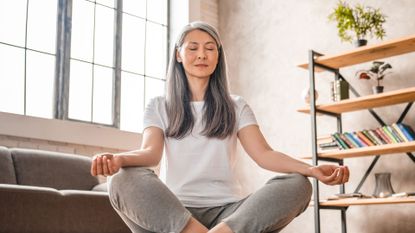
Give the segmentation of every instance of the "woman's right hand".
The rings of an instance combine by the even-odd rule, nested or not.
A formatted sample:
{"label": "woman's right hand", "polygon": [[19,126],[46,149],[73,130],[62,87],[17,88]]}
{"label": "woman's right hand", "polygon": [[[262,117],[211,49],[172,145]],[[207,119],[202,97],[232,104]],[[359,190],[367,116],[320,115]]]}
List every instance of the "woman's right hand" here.
{"label": "woman's right hand", "polygon": [[94,156],[92,160],[91,169],[91,174],[94,176],[101,175],[106,176],[110,176],[118,172],[119,170],[122,166],[122,157],[118,155],[116,155],[109,153],[102,153]]}

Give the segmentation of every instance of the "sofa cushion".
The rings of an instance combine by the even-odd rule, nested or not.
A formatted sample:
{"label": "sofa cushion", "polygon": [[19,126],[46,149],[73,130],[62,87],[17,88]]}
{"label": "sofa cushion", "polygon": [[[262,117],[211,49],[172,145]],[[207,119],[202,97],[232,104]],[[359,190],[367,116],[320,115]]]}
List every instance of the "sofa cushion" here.
{"label": "sofa cushion", "polygon": [[8,148],[0,146],[0,183],[7,184],[16,184],[16,179],[13,162],[10,152]]}
{"label": "sofa cushion", "polygon": [[21,149],[14,148],[10,150],[14,162],[16,174],[16,179],[18,184],[48,187],[54,188],[59,190],[64,189],[91,190],[94,186],[98,184],[98,179],[90,175],[91,159],[85,156],[55,152],[51,152],[39,150]]}

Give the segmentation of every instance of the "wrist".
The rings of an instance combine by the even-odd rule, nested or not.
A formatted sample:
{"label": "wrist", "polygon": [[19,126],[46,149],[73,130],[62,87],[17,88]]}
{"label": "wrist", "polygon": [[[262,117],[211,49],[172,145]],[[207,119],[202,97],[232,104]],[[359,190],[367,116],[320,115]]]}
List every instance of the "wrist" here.
{"label": "wrist", "polygon": [[125,163],[125,156],[121,154],[114,154],[114,159],[117,160],[118,160],[118,164],[120,164],[120,167],[124,167]]}
{"label": "wrist", "polygon": [[313,173],[314,167],[315,166],[308,165],[305,169],[304,174],[305,176],[310,177],[314,177]]}

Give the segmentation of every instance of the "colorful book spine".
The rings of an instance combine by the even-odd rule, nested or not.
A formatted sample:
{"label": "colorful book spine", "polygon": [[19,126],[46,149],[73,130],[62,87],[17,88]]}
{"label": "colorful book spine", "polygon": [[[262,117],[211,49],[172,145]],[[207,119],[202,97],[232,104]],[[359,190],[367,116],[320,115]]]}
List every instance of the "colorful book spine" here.
{"label": "colorful book spine", "polygon": [[348,149],[351,147],[347,147],[349,146],[341,139],[339,135],[340,135],[339,133],[335,133],[331,135],[335,138],[335,139],[341,146],[343,149]]}
{"label": "colorful book spine", "polygon": [[334,133],[330,135],[332,141],[330,142],[330,138],[328,138],[328,142],[319,144],[320,148],[325,149],[335,148],[340,149],[344,149],[359,148],[369,146],[383,145],[388,144],[404,142],[415,141],[415,133],[413,129],[408,125],[401,123],[395,123],[391,125],[386,125],[375,129],[367,130],[363,130],[354,132]]}
{"label": "colorful book spine", "polygon": [[386,126],[389,131],[392,135],[396,141],[398,143],[402,142],[401,140],[393,128],[389,125]]}
{"label": "colorful book spine", "polygon": [[403,132],[406,137],[409,141],[414,141],[415,139],[415,135],[411,134],[410,129],[409,131],[410,127],[409,126],[402,123],[398,123],[397,125]]}
{"label": "colorful book spine", "polygon": [[352,134],[353,138],[359,142],[361,146],[361,147],[365,147],[368,146],[365,141],[364,141],[358,137],[357,132],[353,132]]}
{"label": "colorful book spine", "polygon": [[372,130],[372,131],[380,141],[382,145],[387,144],[389,143],[386,141],[385,140],[381,134],[380,134],[378,129],[376,129]]}
{"label": "colorful book spine", "polygon": [[388,137],[392,142],[393,143],[397,143],[397,141],[389,130],[387,126],[383,126],[382,129],[383,131]]}
{"label": "colorful book spine", "polygon": [[372,136],[372,137],[376,142],[377,145],[381,145],[383,144],[382,142],[378,137],[373,131],[374,130],[368,130],[369,135]]}
{"label": "colorful book spine", "polygon": [[397,125],[397,123],[393,123],[391,126],[397,133],[402,140],[403,142],[407,142],[409,141],[401,130]]}
{"label": "colorful book spine", "polygon": [[343,134],[339,134],[339,137],[347,144],[349,148],[355,148],[354,144]]}
{"label": "colorful book spine", "polygon": [[377,128],[375,131],[377,132],[386,143],[386,144],[390,144],[394,142],[385,134],[385,133],[382,128]]}
{"label": "colorful book spine", "polygon": [[338,140],[333,137],[335,136],[332,136],[333,139],[336,144],[337,144],[338,148],[338,149],[343,150],[341,149],[345,149]]}
{"label": "colorful book spine", "polygon": [[362,132],[369,140],[370,138],[370,140],[374,145],[378,145],[378,144],[374,138],[368,133],[368,130],[363,130]]}
{"label": "colorful book spine", "polygon": [[370,146],[374,146],[375,145],[374,143],[370,141],[370,139],[365,136],[361,131],[357,131],[359,132],[356,132],[357,136],[363,141],[367,144],[366,145]]}
{"label": "colorful book spine", "polygon": [[357,148],[364,147],[364,144],[359,140],[361,139],[359,139],[352,134],[354,133],[347,132],[343,133],[353,142],[351,143],[354,143]]}
{"label": "colorful book spine", "polygon": [[392,125],[387,126],[389,127],[393,134],[396,138],[398,142],[405,142],[405,141]]}

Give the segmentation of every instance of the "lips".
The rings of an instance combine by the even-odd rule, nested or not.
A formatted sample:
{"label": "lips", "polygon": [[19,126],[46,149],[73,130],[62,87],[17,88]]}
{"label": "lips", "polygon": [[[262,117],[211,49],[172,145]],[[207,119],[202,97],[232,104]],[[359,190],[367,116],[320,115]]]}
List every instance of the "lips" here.
{"label": "lips", "polygon": [[194,66],[199,67],[208,67],[208,65],[206,64],[197,64]]}

